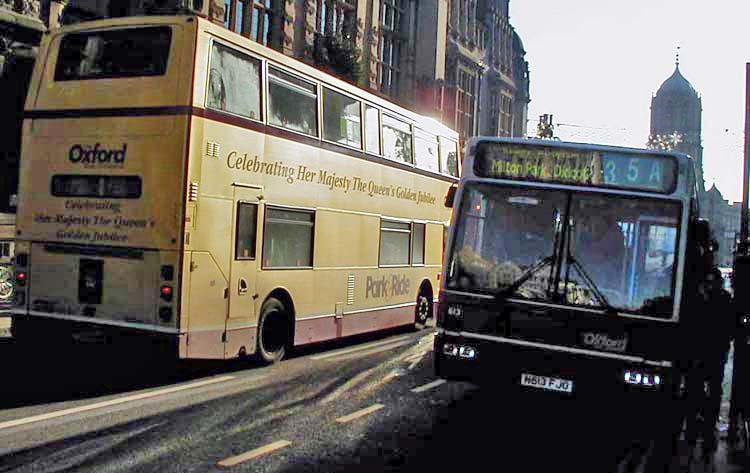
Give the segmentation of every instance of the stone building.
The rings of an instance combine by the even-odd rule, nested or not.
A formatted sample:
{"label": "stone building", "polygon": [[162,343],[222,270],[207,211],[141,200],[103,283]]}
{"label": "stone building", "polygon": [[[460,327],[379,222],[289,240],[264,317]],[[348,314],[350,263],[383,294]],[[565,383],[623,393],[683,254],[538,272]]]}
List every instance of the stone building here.
{"label": "stone building", "polygon": [[676,146],[676,150],[686,153],[695,159],[699,191],[702,197],[705,192],[705,186],[703,176],[703,150],[701,138],[702,103],[700,96],[690,83],[681,73],[679,69],[679,62],[676,62],[675,69],[672,75],[664,81],[651,101],[651,121],[650,132],[651,136],[662,135],[662,136],[671,135],[676,132],[682,139]]}
{"label": "stone building", "polygon": [[701,217],[708,219],[711,225],[714,237],[719,243],[719,254],[716,262],[722,266],[732,266],[733,253],[740,226],[740,204],[727,202],[715,184],[706,192],[703,174],[703,150],[701,138],[702,112],[702,103],[699,94],[682,74],[677,61],[673,74],[659,87],[651,102],[651,137],[658,135],[666,136],[676,134],[681,139],[674,148],[695,158]]}

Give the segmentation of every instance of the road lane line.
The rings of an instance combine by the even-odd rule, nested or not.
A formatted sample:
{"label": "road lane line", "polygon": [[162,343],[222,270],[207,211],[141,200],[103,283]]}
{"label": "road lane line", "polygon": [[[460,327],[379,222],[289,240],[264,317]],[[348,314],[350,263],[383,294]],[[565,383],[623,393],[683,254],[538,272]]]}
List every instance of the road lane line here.
{"label": "road lane line", "polygon": [[443,379],[439,379],[424,385],[418,387],[411,390],[414,393],[420,393],[432,389],[445,383],[447,381]]}
{"label": "road lane line", "polygon": [[219,383],[235,379],[235,376],[223,376],[206,380],[168,388],[138,394],[109,400],[96,403],[37,415],[29,417],[0,422],[0,430],[7,429],[33,423],[85,412],[139,400],[155,397],[199,387],[211,384]]}
{"label": "road lane line", "polygon": [[228,458],[217,463],[218,466],[223,467],[230,467],[250,460],[255,458],[289,446],[292,442],[284,440],[280,440],[255,449],[239,455]]}
{"label": "road lane line", "polygon": [[366,350],[362,350],[350,353],[342,354],[338,356],[325,359],[328,361],[340,361],[359,357],[378,353],[391,350],[397,348],[408,345],[412,342],[406,339],[406,341],[398,342],[387,345],[376,347]]}
{"label": "road lane line", "polygon": [[391,344],[393,343],[412,338],[411,334],[410,335],[403,336],[368,344],[346,349],[339,350],[321,355],[317,355],[310,357],[313,360],[321,360],[334,357],[345,354],[369,349],[374,347]]}
{"label": "road lane line", "polygon": [[337,418],[335,422],[342,423],[346,423],[370,414],[375,412],[385,407],[384,405],[380,404],[375,404],[371,406],[360,410],[345,416]]}

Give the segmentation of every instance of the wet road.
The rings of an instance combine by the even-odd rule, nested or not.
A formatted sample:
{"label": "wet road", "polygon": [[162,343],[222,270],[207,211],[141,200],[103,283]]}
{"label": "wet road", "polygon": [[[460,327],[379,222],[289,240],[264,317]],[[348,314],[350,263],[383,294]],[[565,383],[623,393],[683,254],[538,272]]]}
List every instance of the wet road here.
{"label": "wet road", "polygon": [[[599,408],[539,392],[522,392],[506,387],[479,387],[466,383],[447,383],[432,376],[432,330],[418,332],[398,331],[302,351],[278,365],[264,368],[248,362],[194,364],[177,375],[144,359],[113,359],[89,352],[72,356],[44,354],[38,362],[20,358],[12,342],[0,342],[3,371],[0,405],[0,472],[240,471],[257,472],[356,472],[452,470],[493,471],[644,471],[654,445],[651,436],[659,419],[626,419],[617,416],[605,399]],[[733,467],[720,455],[713,470],[695,462],[691,471],[743,471],[739,466]],[[686,471],[686,457],[673,459],[672,471]]]}

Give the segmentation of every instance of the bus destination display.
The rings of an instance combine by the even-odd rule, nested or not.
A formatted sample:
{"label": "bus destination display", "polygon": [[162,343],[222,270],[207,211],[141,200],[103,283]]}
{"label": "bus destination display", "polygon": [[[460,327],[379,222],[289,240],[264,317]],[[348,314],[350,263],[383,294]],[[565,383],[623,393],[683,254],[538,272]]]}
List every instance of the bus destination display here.
{"label": "bus destination display", "polygon": [[609,151],[597,151],[582,149],[560,148],[549,146],[530,146],[526,144],[484,142],[478,145],[475,159],[474,170],[477,176],[489,178],[529,180],[567,184],[610,187],[665,193],[669,193],[673,191],[677,175],[676,160],[666,156]]}

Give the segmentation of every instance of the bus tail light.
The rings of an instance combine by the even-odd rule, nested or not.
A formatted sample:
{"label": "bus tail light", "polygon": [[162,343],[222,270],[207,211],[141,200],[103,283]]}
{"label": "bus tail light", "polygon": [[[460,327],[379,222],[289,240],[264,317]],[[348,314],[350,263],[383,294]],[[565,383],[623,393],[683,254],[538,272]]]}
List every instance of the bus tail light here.
{"label": "bus tail light", "polygon": [[171,286],[167,285],[162,285],[160,289],[160,297],[164,300],[168,302],[172,300],[173,294],[173,289]]}

